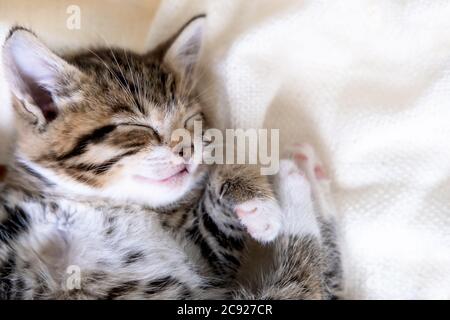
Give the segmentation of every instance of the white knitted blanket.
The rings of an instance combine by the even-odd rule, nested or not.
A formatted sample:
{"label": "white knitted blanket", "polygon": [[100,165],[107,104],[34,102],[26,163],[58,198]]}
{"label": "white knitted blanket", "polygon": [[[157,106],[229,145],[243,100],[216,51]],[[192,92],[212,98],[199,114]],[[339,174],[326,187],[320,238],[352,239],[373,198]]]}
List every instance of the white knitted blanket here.
{"label": "white knitted blanket", "polygon": [[[225,126],[280,128],[282,146],[305,141],[315,145],[332,179],[339,216],[345,276],[346,298],[387,299],[450,298],[450,1],[340,0],[333,1],[317,0],[165,0],[159,7],[146,40],[142,40],[149,48],[170,35],[192,16],[203,12],[208,14],[205,49],[201,61],[202,75],[199,86],[210,106],[209,113]],[[6,104],[1,100],[1,117],[5,123]],[[4,89],[0,83],[0,99],[5,99]],[[121,32],[128,33],[124,24]],[[131,15],[128,23],[134,23]]]}

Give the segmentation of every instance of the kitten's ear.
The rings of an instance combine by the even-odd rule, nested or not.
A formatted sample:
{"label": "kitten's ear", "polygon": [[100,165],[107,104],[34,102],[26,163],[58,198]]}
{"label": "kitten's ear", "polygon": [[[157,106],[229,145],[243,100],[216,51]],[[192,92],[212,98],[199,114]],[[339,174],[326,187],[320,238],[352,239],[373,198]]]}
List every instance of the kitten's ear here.
{"label": "kitten's ear", "polygon": [[55,101],[61,88],[61,83],[65,80],[73,80],[77,78],[81,72],[75,67],[70,65],[65,61],[49,50],[44,44],[40,42],[34,34],[28,30],[20,28],[14,28],[10,33],[5,42],[3,49],[3,60],[5,76],[13,95],[19,100],[18,107],[25,110],[18,110],[23,115],[34,116],[33,123],[44,125],[55,119],[59,112],[57,104]]}
{"label": "kitten's ear", "polygon": [[205,15],[200,15],[195,17],[185,24],[173,38],[169,40],[164,51],[162,60],[164,64],[168,65],[172,70],[176,72],[185,80],[190,80],[195,69],[200,53],[202,46],[203,34],[206,17]]}

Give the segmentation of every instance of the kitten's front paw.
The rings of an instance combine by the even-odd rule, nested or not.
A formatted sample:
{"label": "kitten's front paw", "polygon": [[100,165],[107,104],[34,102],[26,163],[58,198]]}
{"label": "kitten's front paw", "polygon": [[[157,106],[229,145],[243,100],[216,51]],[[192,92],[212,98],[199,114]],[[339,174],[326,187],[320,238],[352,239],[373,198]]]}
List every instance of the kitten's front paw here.
{"label": "kitten's front paw", "polygon": [[235,211],[241,222],[246,228],[250,235],[256,240],[262,242],[269,242],[275,239],[279,234],[281,227],[281,210],[278,204],[275,200],[265,199],[252,199],[236,206]]}

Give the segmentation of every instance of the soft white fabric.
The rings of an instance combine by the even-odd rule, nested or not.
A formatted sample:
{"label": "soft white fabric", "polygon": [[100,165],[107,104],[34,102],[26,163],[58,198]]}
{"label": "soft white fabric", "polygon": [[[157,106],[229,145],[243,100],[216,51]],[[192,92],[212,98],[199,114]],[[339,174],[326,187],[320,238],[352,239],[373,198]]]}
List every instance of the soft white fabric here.
{"label": "soft white fabric", "polygon": [[221,120],[230,114],[231,126],[280,128],[282,146],[299,141],[309,141],[316,146],[332,177],[342,230],[346,297],[351,298],[450,298],[450,17],[450,1],[343,0],[339,1],[260,0],[256,1],[186,1],[172,0],[163,2],[150,30],[149,46],[167,36],[192,15],[203,11],[208,14],[207,43],[202,61],[203,73],[200,86],[211,103],[213,116]]}
{"label": "soft white fabric", "polygon": [[[165,0],[161,5],[154,19],[146,41],[148,49],[170,35],[193,15],[203,12],[208,14],[205,51],[201,61],[202,71],[199,86],[210,108],[209,114],[224,126],[280,128],[282,147],[294,142],[308,141],[315,145],[324,162],[333,182],[341,229],[345,276],[346,298],[450,298],[450,157],[450,1],[342,0],[331,1],[271,0],[244,1],[240,0]],[[5,128],[6,110],[4,86],[0,85],[0,97],[2,105],[0,129]],[[134,23],[132,16],[121,20],[121,26]],[[123,37],[111,40],[110,44],[119,43]],[[58,38],[59,29],[55,27],[54,39]],[[85,37],[89,37],[89,30],[82,30]],[[127,35],[127,28],[123,27],[120,32]],[[80,45],[79,37],[71,45]],[[141,49],[134,41],[130,46]],[[51,41],[52,32],[46,35]]]}
{"label": "soft white fabric", "polygon": [[[10,94],[3,77],[3,68],[0,62],[0,164],[4,164],[8,162],[9,150],[11,146],[10,142],[13,138],[13,121],[12,110],[10,106]],[[2,25],[0,20],[0,43],[2,43],[7,30],[6,26]]]}

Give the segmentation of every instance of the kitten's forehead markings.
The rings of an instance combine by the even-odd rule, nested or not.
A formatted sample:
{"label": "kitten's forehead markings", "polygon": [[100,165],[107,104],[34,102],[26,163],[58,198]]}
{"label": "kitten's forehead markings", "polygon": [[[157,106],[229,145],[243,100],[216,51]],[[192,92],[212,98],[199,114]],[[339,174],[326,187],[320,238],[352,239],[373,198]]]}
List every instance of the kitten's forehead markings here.
{"label": "kitten's forehead markings", "polygon": [[139,127],[145,129],[147,129],[151,131],[153,135],[153,137],[155,137],[159,144],[161,142],[161,138],[159,132],[152,126],[148,124],[145,124],[137,122],[123,122],[116,125],[121,126],[127,126],[134,127],[132,126]]}

